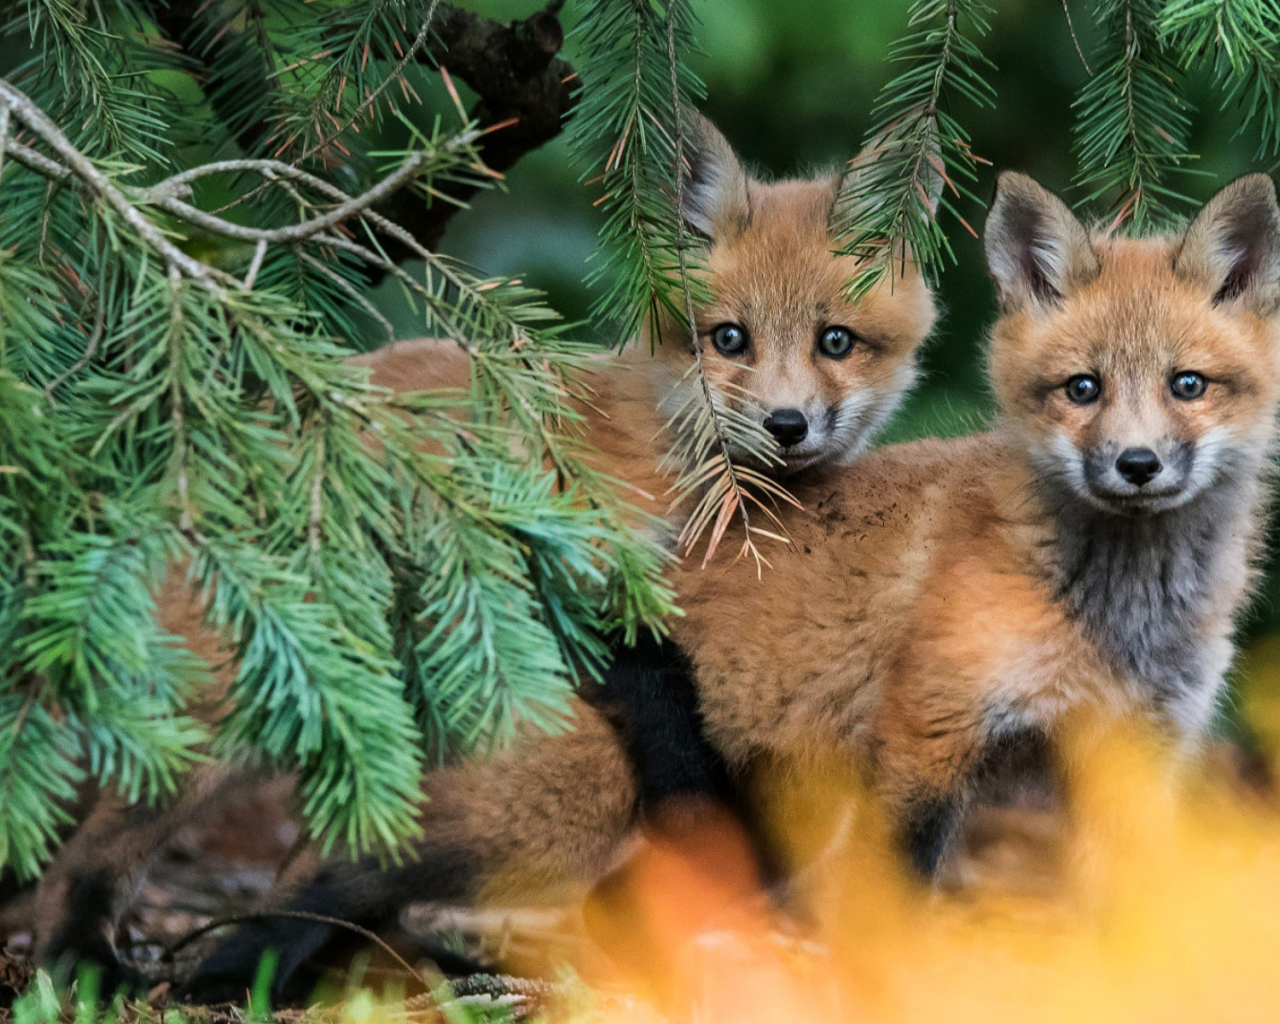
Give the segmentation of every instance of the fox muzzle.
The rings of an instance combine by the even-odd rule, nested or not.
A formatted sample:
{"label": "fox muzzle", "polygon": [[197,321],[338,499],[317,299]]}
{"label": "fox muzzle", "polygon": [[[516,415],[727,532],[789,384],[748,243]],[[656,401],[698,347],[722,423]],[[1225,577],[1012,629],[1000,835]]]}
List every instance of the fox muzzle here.
{"label": "fox muzzle", "polygon": [[1195,446],[1190,442],[1161,439],[1148,445],[1121,446],[1114,443],[1103,444],[1083,455],[1084,482],[1093,501],[1112,510],[1132,513],[1155,512],[1175,507],[1192,496],[1190,484],[1195,457]]}

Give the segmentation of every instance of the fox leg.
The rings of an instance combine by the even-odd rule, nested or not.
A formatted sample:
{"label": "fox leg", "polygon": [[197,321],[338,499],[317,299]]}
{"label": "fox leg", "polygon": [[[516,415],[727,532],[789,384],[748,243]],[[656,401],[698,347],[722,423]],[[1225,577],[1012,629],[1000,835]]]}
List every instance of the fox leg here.
{"label": "fox leg", "polygon": [[657,641],[643,634],[632,648],[615,645],[614,656],[601,685],[593,688],[589,699],[619,730],[635,765],[642,815],[660,807],[667,801],[730,798],[733,786],[722,758],[705,737],[692,665],[679,647],[670,640]]}
{"label": "fox leg", "polygon": [[948,715],[945,725],[935,716],[928,725],[916,722],[888,732],[877,763],[877,777],[896,833],[909,863],[922,880],[934,882],[941,867],[957,848],[970,806],[977,800],[1005,800],[1012,791],[1040,784],[1054,775],[1052,752],[1046,732],[1034,725],[1001,723],[996,729],[979,707]]}
{"label": "fox leg", "polygon": [[[590,698],[619,729],[636,768],[643,842],[591,890],[583,907],[588,932],[624,973],[664,1001],[677,974],[685,942],[709,922],[746,907],[764,892],[761,844],[741,803],[741,789],[706,737],[692,665],[675,643],[642,636],[634,647],[619,647],[600,687]],[[676,891],[678,906],[664,903]]]}
{"label": "fox leg", "polygon": [[112,940],[118,916],[129,896],[140,885],[150,860],[175,831],[200,813],[206,813],[235,789],[254,778],[250,773],[217,762],[194,769],[178,799],[168,807],[153,808],[132,804],[105,792],[74,834],[60,849],[39,880],[35,895],[34,916],[37,960],[67,971],[89,964],[98,969],[100,990],[107,993],[121,987],[139,988],[141,979],[117,960]]}
{"label": "fox leg", "polygon": [[[417,901],[477,902],[504,897],[535,901],[568,896],[602,876],[635,826],[636,790],[632,767],[617,733],[599,713],[579,701],[574,731],[555,736],[527,733],[510,749],[487,761],[439,770],[426,777],[422,823],[424,838],[406,863],[383,869],[374,857],[352,862],[331,861],[275,901],[282,910],[317,913],[376,931],[393,925],[403,905]],[[243,1000],[268,949],[278,955],[271,989],[277,999],[303,994],[313,978],[307,967],[318,956],[346,943],[348,932],[337,925],[268,915],[242,926],[215,948],[180,994],[191,1002]]]}

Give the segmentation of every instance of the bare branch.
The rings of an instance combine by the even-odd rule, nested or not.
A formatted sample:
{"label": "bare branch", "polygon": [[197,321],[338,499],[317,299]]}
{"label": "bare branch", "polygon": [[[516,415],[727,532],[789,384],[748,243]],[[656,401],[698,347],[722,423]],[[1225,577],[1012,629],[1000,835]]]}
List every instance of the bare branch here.
{"label": "bare branch", "polygon": [[0,106],[0,177],[3,173],[3,160],[6,150],[8,140],[11,114],[8,108]]}
{"label": "bare branch", "polygon": [[[485,166],[500,173],[512,168],[523,156],[556,138],[577,101],[577,73],[569,63],[557,57],[565,36],[557,16],[560,5],[553,3],[520,22],[504,24],[443,2],[424,55],[467,84],[480,98],[468,115],[483,130],[503,126],[482,136],[478,154]],[[474,183],[449,182],[440,188],[450,201],[438,202],[426,210],[406,208],[407,200],[403,195],[380,207],[379,212],[393,220],[412,225],[412,235],[428,249],[436,249],[450,219],[478,190]],[[387,251],[397,260],[409,254],[393,246]]]}
{"label": "bare branch", "polygon": [[153,248],[162,256],[169,267],[177,270],[187,277],[211,286],[215,283],[235,282],[229,276],[189,256],[167,239],[161,230],[138,210],[112,182],[90,160],[74,147],[57,126],[22,92],[7,81],[0,80],[0,102],[62,159],[67,167],[87,186],[100,196]]}
{"label": "bare branch", "polygon": [[260,239],[255,246],[254,254],[242,285],[243,288],[247,291],[252,289],[262,265],[268,247],[266,239]]}
{"label": "bare branch", "polygon": [[1087,60],[1076,32],[1069,6],[1069,0],[1062,0],[1062,5],[1071,37],[1077,53],[1082,65],[1089,76],[1092,77],[1093,73]]}
{"label": "bare branch", "polygon": [[[430,155],[424,152],[415,152],[393,173],[362,195],[350,198],[330,211],[296,224],[274,229],[260,229],[237,224],[203,211],[162,192],[159,198],[153,200],[155,205],[194,225],[225,236],[247,241],[288,244],[308,240],[336,225],[359,214],[404,185],[414,176]],[[139,196],[151,200],[153,193],[149,190]]]}
{"label": "bare branch", "polygon": [[[4,152],[12,156],[20,163],[51,181],[62,181],[72,177],[73,172],[68,168],[11,138],[6,138],[4,142]],[[9,109],[6,105],[0,108],[8,117]]]}

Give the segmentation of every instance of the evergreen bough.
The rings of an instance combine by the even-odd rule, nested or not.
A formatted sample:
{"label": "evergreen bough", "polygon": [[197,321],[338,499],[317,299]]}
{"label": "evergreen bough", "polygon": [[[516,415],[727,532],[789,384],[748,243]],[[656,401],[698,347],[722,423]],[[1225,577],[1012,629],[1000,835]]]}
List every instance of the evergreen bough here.
{"label": "evergreen bough", "polygon": [[[0,87],[0,636],[0,864],[29,877],[49,855],[75,788],[87,775],[137,801],[163,800],[206,750],[299,772],[299,803],[311,829],[328,842],[393,853],[414,830],[420,775],[427,760],[507,739],[517,721],[560,729],[576,679],[603,664],[605,631],[657,624],[670,609],[661,553],[622,527],[616,488],[586,465],[569,397],[588,350],[568,336],[540,296],[512,280],[487,279],[431,251],[377,209],[395,189],[415,188],[426,203],[443,201],[442,182],[488,183],[474,122],[410,126],[408,149],[372,153],[358,130],[393,113],[389,83],[410,94],[409,61],[425,42],[436,3],[253,3],[204,6],[184,52],[164,32],[172,7],[143,0],[68,5],[59,0],[7,4],[9,42],[27,49]],[[472,387],[462,394],[389,395],[344,361],[359,334],[353,310],[379,317],[365,296],[371,271],[394,276],[421,312],[422,332],[453,340],[471,355]],[[211,670],[157,624],[156,588],[171,573],[182,573],[235,666],[230,702],[213,738],[189,710]],[[425,268],[411,274],[383,254],[388,237],[418,254]]]}

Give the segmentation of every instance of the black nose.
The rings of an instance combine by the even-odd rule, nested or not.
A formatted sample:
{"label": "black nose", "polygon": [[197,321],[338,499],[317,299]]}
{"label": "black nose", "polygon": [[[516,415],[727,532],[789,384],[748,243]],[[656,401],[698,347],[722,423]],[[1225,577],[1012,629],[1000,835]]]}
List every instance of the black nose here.
{"label": "black nose", "polygon": [[775,438],[782,447],[789,447],[798,444],[806,437],[808,430],[807,419],[799,409],[784,408],[775,411],[764,420],[764,426]]}
{"label": "black nose", "polygon": [[1116,461],[1116,469],[1126,481],[1140,487],[1156,476],[1162,470],[1162,465],[1156,453],[1148,448],[1128,448],[1121,452]]}

